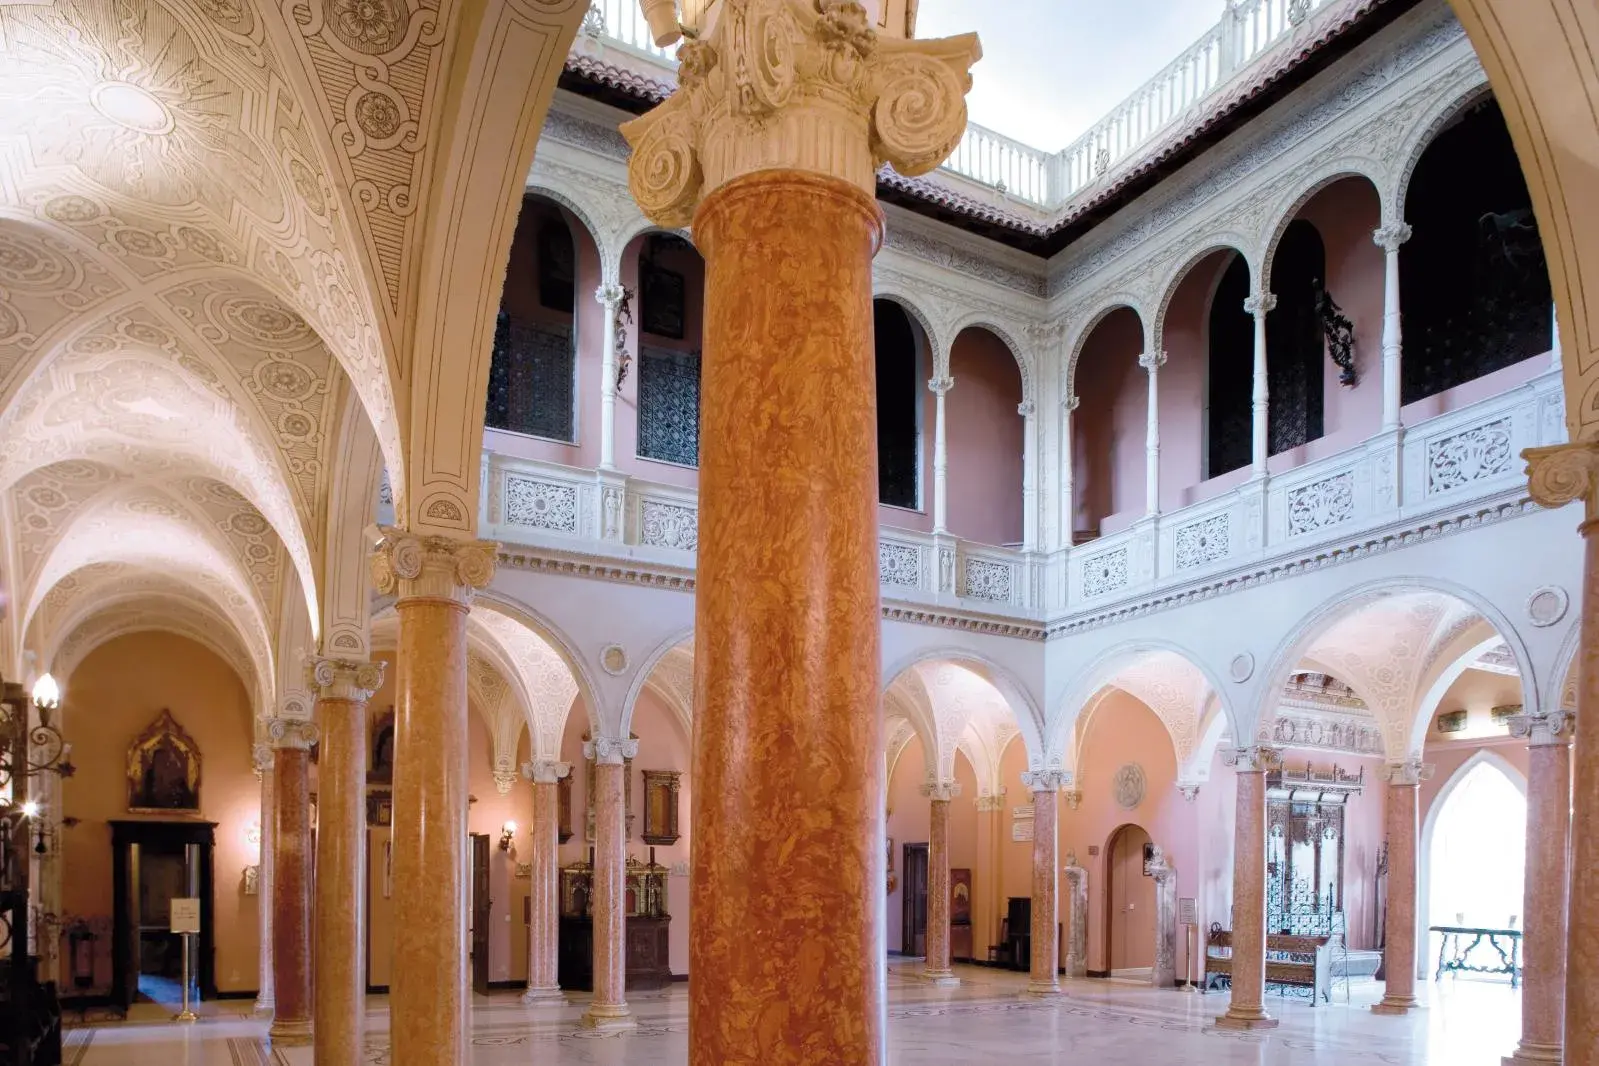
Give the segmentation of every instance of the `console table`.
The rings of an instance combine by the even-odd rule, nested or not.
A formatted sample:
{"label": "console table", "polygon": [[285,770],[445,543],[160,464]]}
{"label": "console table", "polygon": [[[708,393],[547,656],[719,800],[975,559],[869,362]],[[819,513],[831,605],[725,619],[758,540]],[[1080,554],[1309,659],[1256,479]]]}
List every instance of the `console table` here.
{"label": "console table", "polygon": [[[1515,929],[1449,926],[1431,926],[1430,931],[1441,935],[1440,950],[1434,980],[1438,980],[1446,972],[1467,972],[1489,974],[1509,974],[1512,988],[1519,987],[1520,973],[1520,948],[1523,932]],[[1485,942],[1498,956],[1499,964],[1470,962],[1471,953]]]}

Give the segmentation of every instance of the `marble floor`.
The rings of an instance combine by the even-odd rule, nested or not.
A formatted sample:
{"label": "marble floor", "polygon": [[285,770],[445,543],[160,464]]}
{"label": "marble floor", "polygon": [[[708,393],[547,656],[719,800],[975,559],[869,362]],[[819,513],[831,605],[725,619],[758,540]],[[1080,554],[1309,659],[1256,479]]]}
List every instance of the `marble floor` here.
{"label": "marble floor", "polygon": [[[1358,983],[1345,1004],[1341,988],[1331,1006],[1268,997],[1269,1007],[1283,1022],[1269,1033],[1243,1035],[1217,1031],[1209,1023],[1226,1007],[1226,996],[1160,991],[1105,979],[1068,982],[1066,996],[1048,1003],[1023,996],[1024,976],[984,968],[957,967],[963,985],[954,989],[931,989],[916,979],[917,962],[891,964],[889,978],[889,1062],[902,1066],[974,1066],[993,1063],[1040,1064],[1071,1060],[1101,1066],[1245,1066],[1302,1066],[1380,1064],[1403,1066],[1495,1066],[1514,1046],[1519,1029],[1519,996],[1503,984],[1463,981],[1424,986],[1428,1007],[1406,1019],[1374,1016],[1366,1008],[1380,997],[1380,984]],[[577,1026],[583,1003],[535,1012],[521,1007],[513,991],[473,999],[470,1060],[476,1066],[607,1064],[684,1064],[687,1057],[687,1000],[683,985],[668,991],[630,996],[640,1027],[629,1033],[600,1035]],[[185,1027],[172,1024],[154,1007],[136,1008],[129,1021],[76,1026],[67,1033],[64,1066],[299,1066],[312,1060],[308,1049],[271,1050],[264,1044],[265,1023],[247,1016],[248,1002],[206,1004],[202,1021]],[[366,1063],[390,1064],[387,1002],[375,996],[370,1004]]]}

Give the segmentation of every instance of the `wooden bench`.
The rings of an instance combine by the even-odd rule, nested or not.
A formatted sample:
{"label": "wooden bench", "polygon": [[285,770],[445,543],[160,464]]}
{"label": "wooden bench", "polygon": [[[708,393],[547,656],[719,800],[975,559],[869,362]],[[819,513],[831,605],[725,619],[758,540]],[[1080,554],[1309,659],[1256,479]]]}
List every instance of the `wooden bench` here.
{"label": "wooden bench", "polygon": [[[1301,936],[1269,934],[1266,945],[1265,980],[1267,984],[1310,989],[1312,1006],[1321,1001],[1330,1001],[1333,942],[1332,936]],[[1230,985],[1233,969],[1231,931],[1214,928],[1209,933],[1206,952],[1204,988],[1208,991],[1225,979]]]}

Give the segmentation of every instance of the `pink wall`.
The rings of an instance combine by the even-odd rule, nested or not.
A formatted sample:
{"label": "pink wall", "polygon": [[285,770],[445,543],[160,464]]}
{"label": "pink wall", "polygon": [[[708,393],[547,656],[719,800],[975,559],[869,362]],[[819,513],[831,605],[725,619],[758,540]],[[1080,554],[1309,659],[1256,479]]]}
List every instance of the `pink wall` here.
{"label": "pink wall", "polygon": [[[64,682],[62,720],[78,773],[62,782],[63,816],[80,819],[77,825],[61,830],[65,924],[80,916],[104,927],[97,947],[94,992],[108,992],[111,979],[112,860],[109,821],[126,819],[181,820],[128,813],[126,762],[129,746],[165,708],[196,742],[202,757],[199,820],[216,822],[213,851],[215,976],[219,992],[253,992],[258,986],[258,897],[243,894],[243,870],[259,861],[259,847],[248,839],[260,820],[260,788],[252,766],[253,708],[244,685],[225,662],[199,644],[170,633],[146,632],[117,637],[91,652]],[[63,967],[71,966],[67,943],[62,940]]]}
{"label": "pink wall", "polygon": [[1017,409],[1023,398],[1020,372],[1016,360],[1005,344],[989,331],[974,326],[962,331],[955,339],[950,356],[951,376],[955,384],[946,397],[946,419],[948,474],[948,523],[951,534],[993,545],[1018,544],[1022,541],[1024,421]]}
{"label": "pink wall", "polygon": [[[1100,702],[1085,726],[1077,787],[1083,795],[1077,810],[1063,809],[1059,845],[1063,867],[1068,851],[1075,850],[1079,864],[1088,870],[1088,967],[1091,972],[1111,969],[1107,941],[1107,863],[1110,841],[1119,828],[1129,824],[1141,827],[1155,844],[1162,846],[1177,872],[1177,896],[1196,896],[1201,872],[1198,812],[1176,789],[1176,756],[1166,727],[1143,702],[1116,688]],[[1131,810],[1121,808],[1114,797],[1114,776],[1121,767],[1131,764],[1142,766],[1147,784],[1143,800]],[[1186,974],[1188,953],[1179,929],[1178,971]]]}
{"label": "pink wall", "polygon": [[[1079,354],[1073,387],[1080,404],[1073,416],[1074,531],[1096,531],[1104,535],[1126,527],[1145,513],[1145,456],[1147,409],[1147,374],[1137,363],[1144,346],[1143,327],[1135,312],[1125,307],[1112,312],[1094,328]],[[1177,400],[1171,408],[1181,407],[1185,401]],[[1197,392],[1186,399],[1191,407]]]}
{"label": "pink wall", "polygon": [[[1215,482],[1203,483],[1207,410],[1204,402],[1168,402],[1168,398],[1205,397],[1207,390],[1209,347],[1209,314],[1215,289],[1235,253],[1224,248],[1208,255],[1191,268],[1175,290],[1166,315],[1162,342],[1169,358],[1159,373],[1161,430],[1160,480],[1162,509],[1176,509],[1209,497],[1210,493],[1202,490]],[[1138,468],[1138,484],[1142,486],[1143,468]],[[1230,474],[1213,481],[1229,480]]]}
{"label": "pink wall", "polygon": [[[468,833],[489,836],[489,982],[525,982],[527,977],[527,924],[523,921],[525,899],[529,896],[530,881],[516,876],[517,862],[527,863],[531,847],[532,784],[519,775],[507,795],[499,793],[493,775],[493,748],[488,728],[478,707],[473,703],[468,714],[468,788],[469,796]],[[498,846],[501,829],[508,820],[518,823],[511,850],[501,851]],[[518,739],[517,766],[530,758],[527,733],[523,728]]]}

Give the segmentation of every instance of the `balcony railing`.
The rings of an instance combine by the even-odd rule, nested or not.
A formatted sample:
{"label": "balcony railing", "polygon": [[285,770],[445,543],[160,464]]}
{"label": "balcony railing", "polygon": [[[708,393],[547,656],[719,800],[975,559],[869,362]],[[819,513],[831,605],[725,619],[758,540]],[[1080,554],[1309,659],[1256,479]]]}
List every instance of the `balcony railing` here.
{"label": "balcony railing", "polygon": [[[972,123],[943,169],[1037,207],[1055,209],[1092,186],[1153,141],[1175,121],[1192,112],[1242,68],[1288,39],[1315,11],[1340,0],[1235,0],[1211,29],[1064,149],[1050,154]],[[654,46],[636,0],[594,0],[585,30],[673,68],[676,50]]]}
{"label": "balcony railing", "polygon": [[[1565,438],[1563,396],[1559,373],[1546,373],[1505,393],[1407,428],[1402,440],[1391,433],[1271,477],[1264,490],[1251,483],[1211,500],[1167,513],[1096,541],[1048,555],[889,527],[880,530],[879,571],[883,600],[910,608],[952,609],[1036,624],[1051,618],[1090,612],[1234,571],[1342,549],[1375,531],[1441,515],[1526,488],[1519,452],[1526,447],[1559,443]],[[489,452],[484,455],[483,534],[510,547],[544,548],[621,563],[692,572],[697,549],[698,507],[696,490]]]}

